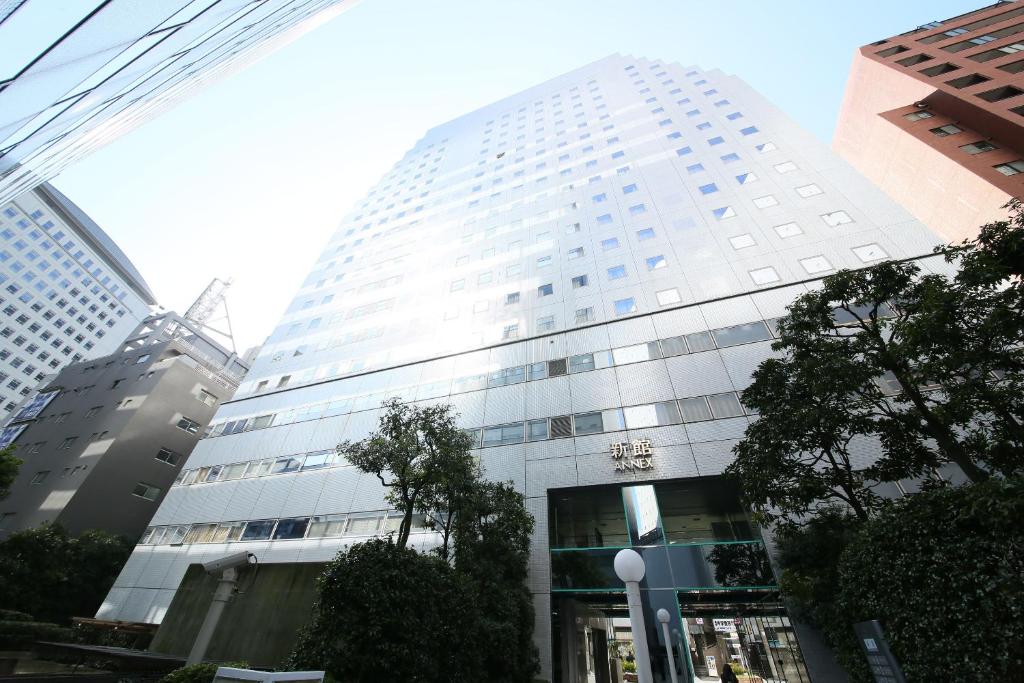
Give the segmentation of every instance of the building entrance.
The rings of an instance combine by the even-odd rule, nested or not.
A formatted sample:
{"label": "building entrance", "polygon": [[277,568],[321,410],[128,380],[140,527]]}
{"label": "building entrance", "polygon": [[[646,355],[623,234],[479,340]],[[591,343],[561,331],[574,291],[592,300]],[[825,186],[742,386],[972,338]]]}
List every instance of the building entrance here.
{"label": "building entrance", "polygon": [[[643,557],[647,570],[640,587],[644,621],[655,683],[670,683],[672,663],[681,681],[717,682],[728,664],[743,683],[810,683],[796,638],[781,602],[760,534],[742,510],[737,492],[726,482],[713,478],[621,486],[607,486],[549,492],[553,654],[553,672],[556,683],[621,683],[635,680],[633,635],[626,603],[625,587],[613,571],[614,556],[623,548],[632,548]],[[667,635],[656,614],[663,609],[669,614]]]}

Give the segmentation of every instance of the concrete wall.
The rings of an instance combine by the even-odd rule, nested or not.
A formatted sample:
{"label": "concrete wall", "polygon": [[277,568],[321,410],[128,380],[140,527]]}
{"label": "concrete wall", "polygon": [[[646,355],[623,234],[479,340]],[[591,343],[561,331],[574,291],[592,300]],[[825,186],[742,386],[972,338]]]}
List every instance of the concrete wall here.
{"label": "concrete wall", "polygon": [[[239,580],[240,593],[228,605],[205,658],[215,661],[245,661],[254,666],[277,667],[290,652],[295,642],[298,630],[309,622],[316,593],[316,580],[325,567],[326,563],[291,563],[266,565],[247,570]],[[205,573],[200,565],[190,565],[149,649],[160,653],[187,656],[209,607],[219,578]]]}

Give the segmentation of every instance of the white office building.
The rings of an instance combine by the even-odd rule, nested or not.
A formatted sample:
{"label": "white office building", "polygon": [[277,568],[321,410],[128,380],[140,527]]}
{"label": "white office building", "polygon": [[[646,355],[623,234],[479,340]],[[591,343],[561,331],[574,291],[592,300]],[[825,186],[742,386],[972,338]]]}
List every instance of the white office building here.
{"label": "white office building", "polygon": [[[774,323],[792,299],[835,270],[928,255],[938,239],[737,77],[716,71],[615,54],[430,130],[341,222],[233,399],[223,405],[125,567],[97,616],[130,621],[198,624],[187,595],[199,579],[190,565],[245,548],[259,556],[260,572],[327,562],[343,545],[394,529],[380,483],[333,454],[337,442],[362,438],[376,426],[383,398],[453,405],[476,438],[486,476],[516,483],[537,521],[530,577],[543,679],[606,682],[625,656],[623,585],[610,572],[611,559],[620,547],[638,547],[649,565],[643,589],[657,681],[668,681],[668,659],[654,611],[669,608],[673,659],[686,680],[714,679],[726,660],[771,679],[809,680],[810,662],[781,604],[760,535],[721,473],[749,421],[737,398],[758,363],[769,356]],[[270,664],[291,646],[280,625],[309,618],[309,595],[260,595],[258,584],[237,601],[274,600],[276,636],[262,640],[258,653],[216,638],[210,656]],[[183,647],[158,634],[155,646],[172,652]],[[421,531],[411,543],[428,548],[435,539]],[[941,259],[922,258],[926,269],[942,269]]]}
{"label": "white office building", "polygon": [[[156,301],[145,280],[115,243],[82,210],[52,186],[44,184],[12,201],[0,206],[0,400],[0,425],[4,424],[12,411],[45,377],[72,362],[104,356],[114,352],[127,335],[145,318]],[[4,446],[12,435],[0,435],[0,446]]]}

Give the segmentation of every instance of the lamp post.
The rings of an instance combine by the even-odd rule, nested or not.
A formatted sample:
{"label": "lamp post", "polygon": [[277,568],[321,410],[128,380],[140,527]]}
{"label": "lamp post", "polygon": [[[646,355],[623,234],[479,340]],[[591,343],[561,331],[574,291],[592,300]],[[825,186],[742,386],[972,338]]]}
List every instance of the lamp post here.
{"label": "lamp post", "polygon": [[646,568],[642,557],[636,552],[630,549],[623,549],[618,552],[614,559],[614,570],[619,579],[625,583],[637,669],[638,683],[653,683],[649,651],[640,598],[639,583],[644,577]]}
{"label": "lamp post", "polygon": [[657,620],[661,623],[663,636],[665,641],[665,648],[668,661],[671,678],[672,683],[678,683],[678,679],[675,664],[671,638],[670,637],[669,628],[670,614],[666,609],[662,608],[657,611]]}

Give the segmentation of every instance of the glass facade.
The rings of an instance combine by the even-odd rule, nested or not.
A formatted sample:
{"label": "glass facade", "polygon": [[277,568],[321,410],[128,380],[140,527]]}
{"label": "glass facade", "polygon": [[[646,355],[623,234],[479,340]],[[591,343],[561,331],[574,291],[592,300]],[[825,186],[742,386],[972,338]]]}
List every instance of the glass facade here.
{"label": "glass facade", "polygon": [[613,562],[618,551],[630,547],[641,555],[647,571],[639,586],[655,678],[659,683],[671,680],[664,631],[655,616],[660,608],[669,612],[669,646],[676,669],[688,681],[716,675],[723,663],[764,678],[793,681],[810,681],[792,627],[778,596],[778,589],[761,536],[742,509],[737,488],[719,477],[622,486],[602,486],[548,492],[549,508],[554,680],[563,683],[621,680],[621,669],[636,657],[625,602],[625,585],[614,573]]}
{"label": "glass facade", "polygon": [[218,76],[225,76],[353,4],[344,0],[164,0],[140,3],[133,0],[13,0],[0,3],[0,188],[0,205],[56,175],[63,167],[163,111]]}

